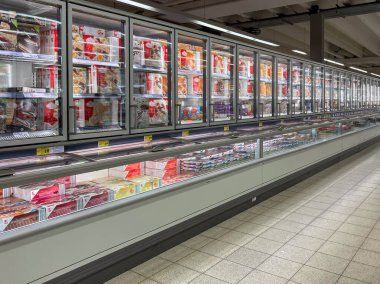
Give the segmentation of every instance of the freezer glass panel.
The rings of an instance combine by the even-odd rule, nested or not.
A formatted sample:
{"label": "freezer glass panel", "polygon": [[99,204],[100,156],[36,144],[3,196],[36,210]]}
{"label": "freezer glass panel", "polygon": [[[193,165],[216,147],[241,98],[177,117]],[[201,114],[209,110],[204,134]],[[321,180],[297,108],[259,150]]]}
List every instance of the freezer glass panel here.
{"label": "freezer glass panel", "polygon": [[358,108],[362,108],[363,106],[363,100],[364,84],[365,86],[363,78],[358,78],[359,83],[358,88]]}
{"label": "freezer glass panel", "polygon": [[259,111],[260,117],[269,117],[273,116],[273,91],[272,93],[273,87],[273,57],[268,55],[261,55],[260,58],[260,94]]}
{"label": "freezer glass panel", "polygon": [[305,113],[311,113],[312,111],[312,66],[310,65],[305,65],[305,96],[304,100],[305,108]]}
{"label": "freezer glass panel", "polygon": [[172,46],[171,39],[171,32],[137,24],[133,24],[133,59],[131,59],[133,63],[133,76],[132,80],[133,88],[133,93],[131,99],[130,111],[131,129],[140,129],[166,127],[171,125],[171,116],[172,112],[171,105],[172,100],[171,79],[172,70],[171,51]]}
{"label": "freezer glass panel", "polygon": [[331,95],[332,89],[332,73],[330,69],[327,69],[325,72],[325,91],[324,110],[326,111],[330,111],[331,107],[330,102],[331,104],[331,99],[332,93]]}
{"label": "freezer glass panel", "polygon": [[374,107],[375,105],[376,89],[376,83],[377,82],[373,81],[371,83],[371,107]]}
{"label": "freezer glass panel", "polygon": [[345,100],[346,110],[351,109],[352,105],[352,77],[351,75],[347,75],[346,86],[346,102]]}
{"label": "freezer glass panel", "polygon": [[22,0],[1,1],[0,6],[0,135],[0,141],[25,140],[23,139],[50,137],[62,135],[62,60],[61,37],[60,7]]}
{"label": "freezer glass panel", "polygon": [[352,78],[352,109],[356,109],[358,106],[358,94],[360,86],[360,81],[359,83],[358,77],[354,76]]}
{"label": "freezer glass panel", "polygon": [[235,85],[234,84],[234,47],[229,45],[225,45],[217,43],[212,43],[211,50],[212,67],[211,74],[212,78],[211,89],[211,102],[210,106],[211,114],[211,121],[215,122],[222,121],[230,121],[235,119],[234,108]]}
{"label": "freezer glass panel", "polygon": [[255,111],[254,106],[255,101],[254,94],[254,73],[255,67],[254,52],[248,50],[240,49],[238,62],[239,62],[238,68],[239,74],[239,79],[238,108],[239,120],[254,118]]}
{"label": "freezer glass panel", "polygon": [[377,81],[377,85],[376,98],[376,106],[379,106],[380,104],[380,80],[378,83]]}
{"label": "freezer glass panel", "polygon": [[89,14],[79,10],[72,11],[72,46],[71,50],[72,58],[72,92],[73,104],[75,109],[74,120],[75,127],[74,132],[78,134],[95,132],[121,130],[125,128],[125,102],[126,98],[125,77],[125,55],[124,42],[125,38],[123,22],[96,15]]}
{"label": "freezer glass panel", "polygon": [[290,79],[288,75],[289,64],[289,60],[278,58],[277,63],[277,114],[281,116],[285,116],[290,114]]}
{"label": "freezer glass panel", "polygon": [[177,54],[178,54],[177,65],[177,120],[178,125],[195,124],[206,122],[206,92],[207,56],[207,41],[202,39],[182,35],[178,35],[178,39]]}
{"label": "freezer glass panel", "polygon": [[314,83],[315,95],[314,104],[313,108],[314,112],[319,112],[323,111],[324,102],[323,101],[323,96],[324,72],[323,67],[315,67],[314,78],[313,85]]}
{"label": "freezer glass panel", "polygon": [[333,111],[334,111],[338,110],[339,102],[339,83],[340,85],[339,78],[339,73],[335,71],[333,71],[332,92],[331,109]]}
{"label": "freezer glass panel", "polygon": [[303,112],[302,109],[303,86],[303,70],[302,63],[298,62],[293,62],[292,67],[292,108],[293,114],[300,114]]}
{"label": "freezer glass panel", "polygon": [[345,103],[346,95],[346,74],[342,73],[340,75],[339,95],[339,108],[340,110],[344,110],[345,109],[346,101]]}

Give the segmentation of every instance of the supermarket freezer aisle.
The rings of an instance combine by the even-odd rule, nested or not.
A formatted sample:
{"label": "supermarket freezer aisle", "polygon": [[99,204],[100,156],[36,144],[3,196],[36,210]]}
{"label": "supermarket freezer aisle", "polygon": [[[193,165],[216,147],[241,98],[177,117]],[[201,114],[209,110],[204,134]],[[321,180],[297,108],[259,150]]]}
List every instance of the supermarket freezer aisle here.
{"label": "supermarket freezer aisle", "polygon": [[380,283],[380,143],[377,144],[343,161],[336,164],[267,200],[196,236],[119,276],[107,282],[107,284],[126,283],[130,284],[167,283],[208,283],[308,283]]}

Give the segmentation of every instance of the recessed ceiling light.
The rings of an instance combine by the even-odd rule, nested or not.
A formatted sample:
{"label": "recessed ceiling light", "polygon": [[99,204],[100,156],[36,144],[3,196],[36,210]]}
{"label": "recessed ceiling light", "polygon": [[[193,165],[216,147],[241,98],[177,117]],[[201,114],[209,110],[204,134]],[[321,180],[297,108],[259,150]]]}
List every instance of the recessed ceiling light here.
{"label": "recessed ceiling light", "polygon": [[368,72],[362,69],[357,68],[350,66],[349,68],[351,69],[365,73],[369,73]]}
{"label": "recessed ceiling light", "polygon": [[131,0],[115,0],[119,2],[120,2],[133,6],[148,10],[156,10],[155,8],[149,5],[148,5]]}
{"label": "recessed ceiling light", "polygon": [[307,55],[307,53],[299,50],[294,49],[293,51],[292,49],[293,52],[304,55]]}
{"label": "recessed ceiling light", "polygon": [[341,66],[346,66],[342,63],[338,62],[328,59],[325,58],[324,61],[334,64]]}

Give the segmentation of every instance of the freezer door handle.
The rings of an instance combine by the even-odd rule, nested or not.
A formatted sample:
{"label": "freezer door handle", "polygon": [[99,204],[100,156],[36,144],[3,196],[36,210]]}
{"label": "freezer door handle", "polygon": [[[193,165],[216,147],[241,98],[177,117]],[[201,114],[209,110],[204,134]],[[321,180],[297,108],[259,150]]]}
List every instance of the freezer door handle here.
{"label": "freezer door handle", "polygon": [[15,170],[13,169],[1,169],[0,172],[0,177],[2,177],[11,176],[15,174]]}
{"label": "freezer door handle", "polygon": [[264,103],[259,103],[259,112],[261,116],[259,117],[263,117],[264,111]]}
{"label": "freezer door handle", "polygon": [[69,106],[69,121],[73,122],[70,125],[70,130],[69,128],[70,133],[74,134],[76,132],[77,122],[76,111],[76,107],[74,106]]}

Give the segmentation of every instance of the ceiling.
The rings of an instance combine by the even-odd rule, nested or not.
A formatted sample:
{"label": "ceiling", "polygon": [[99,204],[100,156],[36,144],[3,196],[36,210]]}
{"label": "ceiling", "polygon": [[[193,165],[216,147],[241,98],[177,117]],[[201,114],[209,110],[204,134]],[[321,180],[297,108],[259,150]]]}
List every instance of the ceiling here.
{"label": "ceiling", "polygon": [[[159,12],[148,11],[134,7],[128,7],[129,11],[150,17],[168,20],[187,26],[200,29],[201,27],[192,23],[187,16],[214,21],[252,34],[257,38],[277,43],[281,46],[273,48],[281,52],[290,53],[295,49],[310,53],[309,14],[317,9],[325,16],[325,58],[341,62],[347,65],[362,68],[370,72],[380,74],[380,0],[319,0],[315,1],[307,0],[168,0],[134,0],[141,3],[153,4],[160,8]],[[102,3],[111,2],[117,7],[116,0],[91,0]],[[175,12],[179,13],[176,17]]]}
{"label": "ceiling", "polygon": [[[319,9],[337,9],[337,7],[346,7],[361,4],[377,2],[373,0],[320,0],[316,1],[304,0],[267,0],[263,1],[243,0],[154,0],[159,4],[203,18],[215,21],[254,33],[259,32],[258,38],[276,42],[281,46],[276,49],[286,52],[296,49],[309,53],[310,49],[309,42],[309,20],[293,23],[285,16],[303,13],[308,13],[313,6],[318,5]],[[380,11],[374,14],[371,9],[362,9],[366,14],[352,16],[329,18],[325,20],[325,58],[335,59],[349,65],[363,68],[371,72],[380,72]],[[275,21],[264,23],[268,26],[260,27],[260,20],[280,17],[285,19],[279,23]],[[242,26],[238,24],[248,22],[251,29],[247,28],[248,25]]]}

